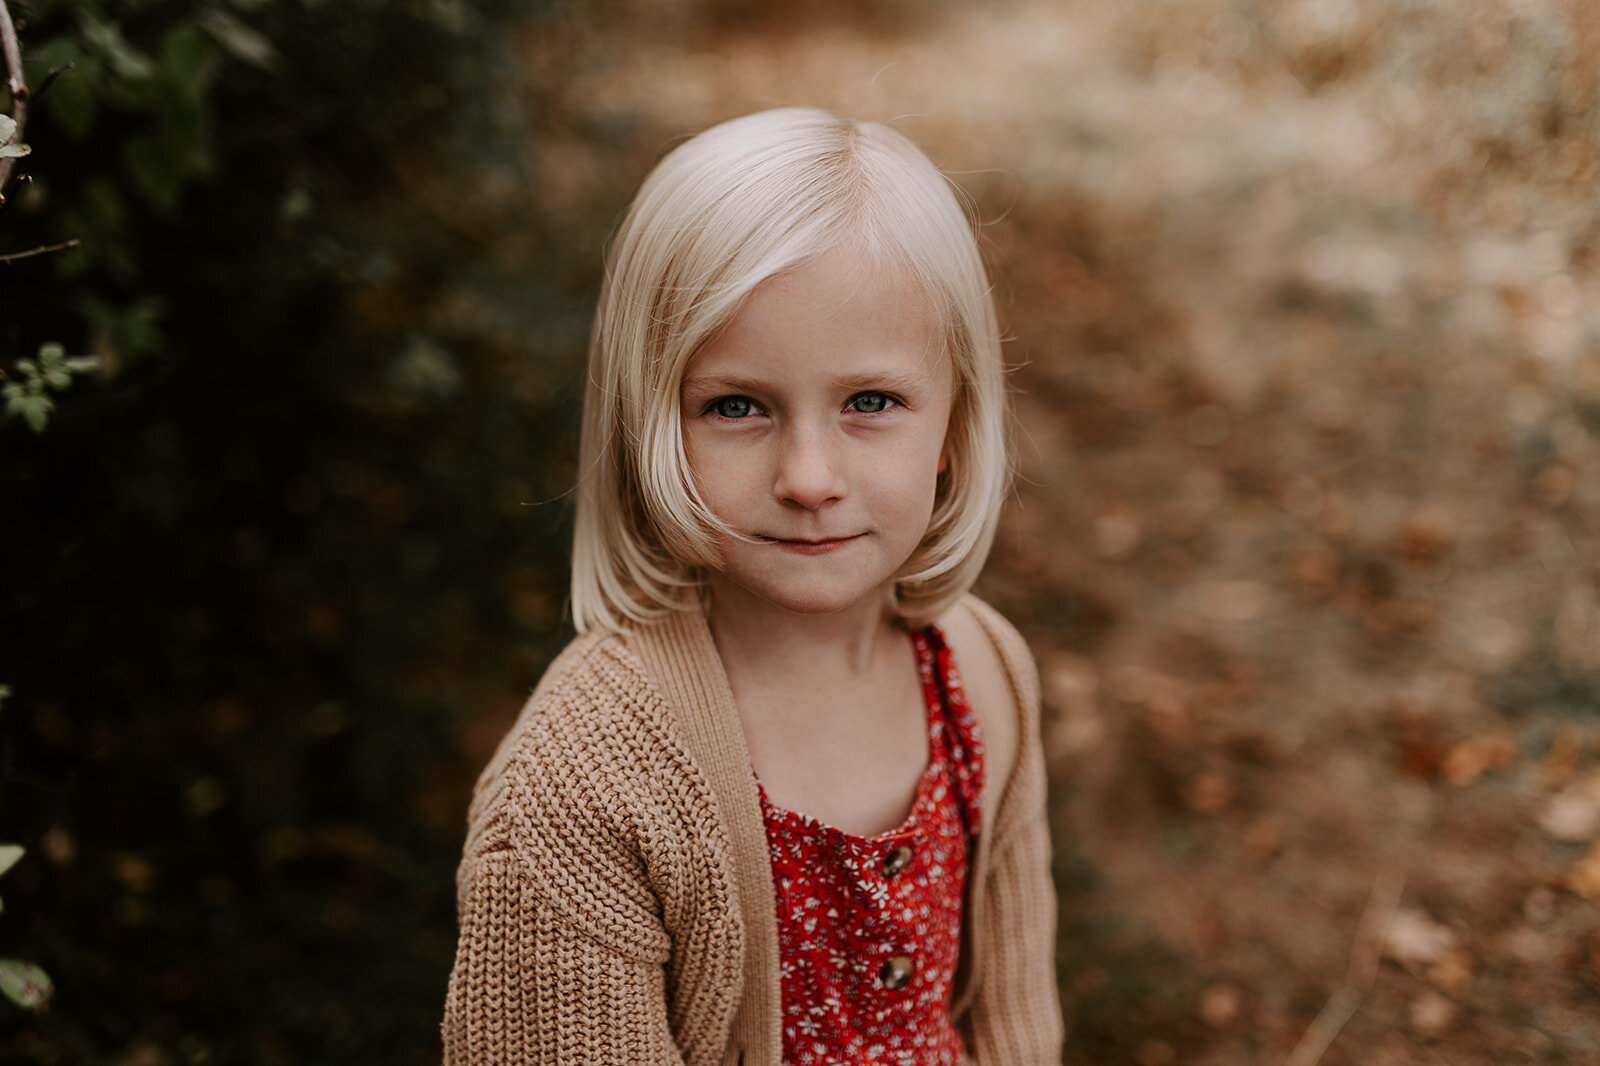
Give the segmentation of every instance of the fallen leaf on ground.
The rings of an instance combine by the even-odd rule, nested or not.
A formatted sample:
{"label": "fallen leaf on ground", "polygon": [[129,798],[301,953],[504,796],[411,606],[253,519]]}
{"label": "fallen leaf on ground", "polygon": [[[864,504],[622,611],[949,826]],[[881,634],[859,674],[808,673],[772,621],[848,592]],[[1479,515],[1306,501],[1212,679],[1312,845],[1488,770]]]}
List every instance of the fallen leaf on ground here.
{"label": "fallen leaf on ground", "polygon": [[1224,773],[1209,771],[1197,775],[1184,790],[1184,801],[1192,811],[1202,814],[1213,814],[1227,809],[1232,803],[1235,793],[1235,785]]}
{"label": "fallen leaf on ground", "polygon": [[1565,880],[1566,886],[1576,894],[1590,900],[1600,900],[1600,842],[1596,842],[1589,849],[1588,853],[1568,870]]}
{"label": "fallen leaf on ground", "polygon": [[1202,1021],[1212,1029],[1221,1030],[1230,1026],[1238,1017],[1241,1009],[1243,997],[1239,989],[1231,985],[1217,984],[1209,987],[1203,992],[1199,1010]]}
{"label": "fallen leaf on ground", "polygon": [[1540,827],[1549,837],[1566,842],[1582,842],[1590,840],[1600,833],[1600,772],[1590,772],[1551,798],[1539,820]]}
{"label": "fallen leaf on ground", "polygon": [[1474,978],[1474,958],[1470,952],[1461,947],[1447,952],[1437,963],[1429,967],[1427,974],[1428,981],[1444,992],[1454,996],[1461,996],[1469,990]]}
{"label": "fallen leaf on ground", "polygon": [[1557,725],[1549,750],[1540,763],[1540,773],[1546,787],[1555,788],[1567,783],[1571,778],[1583,748],[1583,732],[1577,724],[1571,721],[1563,721]]}
{"label": "fallen leaf on ground", "polygon": [[1265,816],[1253,823],[1247,831],[1245,839],[1248,847],[1257,854],[1264,857],[1274,855],[1282,849],[1284,841],[1283,826],[1272,816]]}
{"label": "fallen leaf on ground", "polygon": [[1446,508],[1427,507],[1408,518],[1395,533],[1395,552],[1407,561],[1425,565],[1435,564],[1451,550],[1456,538],[1457,520]]}
{"label": "fallen leaf on ground", "polygon": [[1508,731],[1502,730],[1456,743],[1446,754],[1443,763],[1444,774],[1453,786],[1466,787],[1476,782],[1486,771],[1503,769],[1515,763],[1517,752],[1516,738]]}
{"label": "fallen leaf on ground", "polygon": [[1411,1002],[1408,1013],[1411,1027],[1414,1032],[1425,1039],[1435,1039],[1448,1031],[1455,1022],[1457,1011],[1455,1004],[1437,992],[1429,990],[1421,994]]}
{"label": "fallen leaf on ground", "polygon": [[1425,912],[1410,908],[1399,911],[1390,925],[1384,947],[1384,955],[1414,972],[1421,972],[1444,959],[1456,946],[1456,935],[1452,930],[1436,922]]}

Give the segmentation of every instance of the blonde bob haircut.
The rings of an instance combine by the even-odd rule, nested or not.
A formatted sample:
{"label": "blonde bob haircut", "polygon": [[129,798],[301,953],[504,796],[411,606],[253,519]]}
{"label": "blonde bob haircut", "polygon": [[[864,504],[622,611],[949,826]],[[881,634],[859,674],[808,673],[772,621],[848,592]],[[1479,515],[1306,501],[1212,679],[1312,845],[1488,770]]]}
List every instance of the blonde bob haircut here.
{"label": "blonde bob haircut", "polygon": [[928,295],[957,384],[930,527],[895,579],[889,609],[910,626],[932,621],[970,588],[986,558],[1009,479],[1006,401],[997,317],[974,234],[952,185],[909,139],[881,124],[843,119],[813,108],[781,108],[726,121],[677,146],[644,181],[611,244],[590,346],[576,507],[571,605],[577,630],[620,627],[700,605],[707,572],[718,567],[716,536],[731,533],[713,516],[697,490],[687,463],[680,414],[680,386],[689,365],[763,281],[842,247],[864,253],[875,267],[907,271]]}

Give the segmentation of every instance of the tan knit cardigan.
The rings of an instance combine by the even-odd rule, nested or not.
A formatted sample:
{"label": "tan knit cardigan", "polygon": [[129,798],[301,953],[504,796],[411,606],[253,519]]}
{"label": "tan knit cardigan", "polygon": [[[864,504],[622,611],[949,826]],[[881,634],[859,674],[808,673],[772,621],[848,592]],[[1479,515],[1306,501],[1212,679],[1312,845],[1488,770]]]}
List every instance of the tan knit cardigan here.
{"label": "tan knit cardigan", "polygon": [[[442,1023],[446,1064],[662,1064],[776,1066],[781,1060],[780,998],[774,893],[759,801],[731,692],[703,615],[692,611],[622,633],[590,632],[558,656],[477,784],[458,881],[459,941]],[[1019,634],[992,609],[969,596],[941,620],[985,739],[986,779],[981,827],[971,870],[952,1013],[972,1058],[980,1066],[1059,1064],[1061,1027],[1053,963],[1055,908],[1050,876],[1036,670]]]}

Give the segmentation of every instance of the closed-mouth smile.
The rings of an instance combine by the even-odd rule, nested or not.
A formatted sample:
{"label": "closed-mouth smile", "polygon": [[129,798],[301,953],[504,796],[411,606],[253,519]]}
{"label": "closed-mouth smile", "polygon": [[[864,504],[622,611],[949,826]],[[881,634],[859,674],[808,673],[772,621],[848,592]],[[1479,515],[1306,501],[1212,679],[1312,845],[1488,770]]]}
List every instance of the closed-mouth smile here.
{"label": "closed-mouth smile", "polygon": [[787,549],[805,553],[822,553],[846,546],[864,537],[866,533],[861,533],[843,537],[831,538],[788,538],[759,535],[757,539]]}

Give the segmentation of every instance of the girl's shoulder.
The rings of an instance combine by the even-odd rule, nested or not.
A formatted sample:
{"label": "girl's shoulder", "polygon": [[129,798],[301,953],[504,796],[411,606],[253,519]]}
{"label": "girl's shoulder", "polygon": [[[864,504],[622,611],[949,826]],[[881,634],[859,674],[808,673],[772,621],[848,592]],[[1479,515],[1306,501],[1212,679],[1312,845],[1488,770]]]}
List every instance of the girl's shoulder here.
{"label": "girl's shoulder", "polygon": [[967,701],[978,717],[990,779],[998,785],[1007,781],[1022,758],[1023,749],[1037,743],[1040,694],[1038,671],[1024,638],[996,609],[968,593],[936,621],[953,654]]}
{"label": "girl's shoulder", "polygon": [[949,642],[970,688],[978,681],[979,687],[1003,686],[1010,691],[1004,696],[1025,708],[1038,705],[1039,683],[1037,667],[1025,639],[1012,623],[993,607],[974,595],[967,594],[941,616],[937,623]]}
{"label": "girl's shoulder", "polygon": [[737,728],[715,651],[702,619],[674,617],[617,631],[593,630],[576,638],[551,664],[477,781],[469,814],[468,847],[536,847],[539,834],[589,833],[612,838],[650,829],[673,813],[703,808],[707,801],[706,773],[725,746],[705,743],[699,738]]}
{"label": "girl's shoulder", "polygon": [[[469,822],[477,824],[510,792],[526,787],[535,776],[574,782],[613,774],[617,765],[643,753],[638,743],[620,743],[620,737],[639,738],[642,724],[662,719],[662,699],[635,651],[629,633],[594,630],[575,638],[550,664],[477,780]],[[661,733],[660,724],[644,733]]]}
{"label": "girl's shoulder", "polygon": [[485,793],[510,767],[519,751],[547,732],[552,724],[598,710],[627,705],[607,698],[602,687],[607,679],[626,674],[626,660],[617,655],[616,634],[592,631],[572,640],[548,666],[510,728],[501,739],[492,758],[480,773],[474,792],[472,820],[476,820]]}
{"label": "girl's shoulder", "polygon": [[552,663],[478,781],[471,805],[460,882],[484,864],[510,865],[531,892],[571,926],[601,940],[619,915],[632,915],[629,927],[644,927],[657,908],[651,884],[712,884],[729,863],[727,835],[713,814],[717,807],[684,733],[684,713],[665,692],[648,653],[653,638],[643,626],[637,631],[591,632],[575,639]]}

